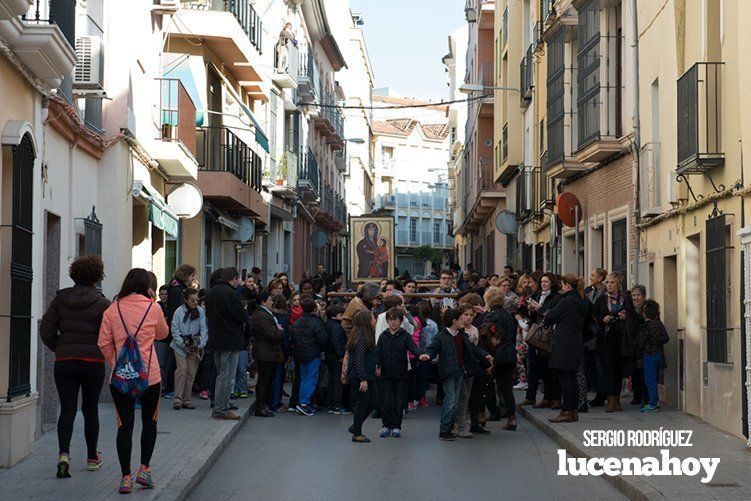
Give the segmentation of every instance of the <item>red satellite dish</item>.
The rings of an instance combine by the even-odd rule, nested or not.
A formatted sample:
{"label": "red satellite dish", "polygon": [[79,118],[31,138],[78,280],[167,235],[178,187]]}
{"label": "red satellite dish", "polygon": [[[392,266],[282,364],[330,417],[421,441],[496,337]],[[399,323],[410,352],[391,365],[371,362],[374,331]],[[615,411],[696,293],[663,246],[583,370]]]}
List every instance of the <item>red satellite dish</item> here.
{"label": "red satellite dish", "polygon": [[579,200],[573,193],[565,192],[558,196],[557,203],[558,215],[563,224],[569,227],[576,227],[578,222],[576,219],[577,211],[578,213],[578,220],[581,221],[583,216],[582,208]]}

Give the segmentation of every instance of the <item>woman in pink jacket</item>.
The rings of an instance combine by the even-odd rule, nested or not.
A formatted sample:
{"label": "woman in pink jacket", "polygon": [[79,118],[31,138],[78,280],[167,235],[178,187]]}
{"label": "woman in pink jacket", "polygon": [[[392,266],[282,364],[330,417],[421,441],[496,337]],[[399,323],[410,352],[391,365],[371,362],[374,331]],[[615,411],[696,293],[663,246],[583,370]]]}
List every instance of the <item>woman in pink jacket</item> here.
{"label": "woman in pink jacket", "polygon": [[[98,346],[112,370],[128,335],[135,336],[141,356],[142,363],[148,372],[148,389],[139,396],[142,410],[141,464],[134,481],[145,488],[153,488],[153,482],[149,466],[157,435],[158,406],[161,390],[161,374],[153,341],[166,338],[169,332],[161,307],[154,304],[153,293],[150,288],[152,280],[148,271],[140,268],[134,268],[128,272],[114,303],[104,313],[99,333]],[[136,398],[123,394],[110,383],[110,390],[115,406],[118,422],[117,449],[122,475],[119,493],[130,493],[133,488],[133,480],[130,467]]]}

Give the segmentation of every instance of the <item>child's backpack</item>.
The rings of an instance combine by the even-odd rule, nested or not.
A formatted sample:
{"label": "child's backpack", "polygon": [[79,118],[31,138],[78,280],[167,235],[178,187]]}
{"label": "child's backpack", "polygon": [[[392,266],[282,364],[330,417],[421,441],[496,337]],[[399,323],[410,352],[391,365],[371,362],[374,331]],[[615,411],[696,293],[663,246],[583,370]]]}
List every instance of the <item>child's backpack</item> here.
{"label": "child's backpack", "polygon": [[[134,334],[131,335],[126,325],[120,309],[119,301],[117,301],[117,309],[127,336],[118,356],[113,372],[111,380],[111,384],[121,393],[131,397],[135,397],[139,396],[145,392],[149,385],[148,381],[149,377],[151,357],[151,351],[149,357],[149,363],[148,368],[144,371],[144,366],[141,356],[139,345],[136,337],[142,326],[153,304],[154,303],[150,303]],[[151,350],[153,353],[153,343]]]}

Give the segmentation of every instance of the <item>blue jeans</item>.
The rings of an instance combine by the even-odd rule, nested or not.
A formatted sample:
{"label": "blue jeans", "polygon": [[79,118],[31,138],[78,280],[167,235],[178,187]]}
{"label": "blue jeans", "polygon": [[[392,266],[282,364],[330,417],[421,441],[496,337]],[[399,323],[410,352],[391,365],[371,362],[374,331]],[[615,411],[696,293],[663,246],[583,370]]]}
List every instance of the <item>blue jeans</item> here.
{"label": "blue jeans", "polygon": [[214,414],[224,414],[230,410],[230,394],[235,382],[235,376],[238,363],[238,351],[214,351],[213,353],[217,376],[214,394],[214,404],[215,402]]}
{"label": "blue jeans", "polygon": [[304,405],[309,405],[311,401],[311,398],[316,388],[318,380],[318,374],[321,360],[318,358],[308,362],[300,362],[300,370],[301,374],[300,391],[299,404]]}
{"label": "blue jeans", "polygon": [[443,403],[441,412],[440,429],[440,433],[451,433],[456,419],[458,403],[461,392],[463,380],[463,373],[460,371],[452,377],[441,379],[444,391]]}
{"label": "blue jeans", "polygon": [[662,358],[662,353],[655,353],[651,354],[643,354],[644,379],[648,392],[650,406],[656,406],[658,402],[658,387],[657,378],[659,370],[659,365]]}
{"label": "blue jeans", "polygon": [[247,377],[248,361],[248,350],[243,350],[238,353],[238,362],[235,376],[234,393],[247,393],[248,391]]}

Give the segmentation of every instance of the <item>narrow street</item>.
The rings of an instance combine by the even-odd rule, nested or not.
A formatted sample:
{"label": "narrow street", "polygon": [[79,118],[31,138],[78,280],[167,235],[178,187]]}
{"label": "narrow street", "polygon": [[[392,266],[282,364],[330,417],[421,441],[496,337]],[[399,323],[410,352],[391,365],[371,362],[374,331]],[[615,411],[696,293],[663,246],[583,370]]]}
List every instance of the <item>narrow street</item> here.
{"label": "narrow street", "polygon": [[373,442],[369,444],[353,444],[347,431],[353,416],[338,416],[322,413],[310,418],[287,412],[271,419],[249,418],[189,498],[193,500],[263,499],[268,500],[295,499],[461,499],[484,500],[513,499],[624,499],[611,484],[598,477],[560,477],[555,474],[557,444],[521,417],[516,432],[499,430],[504,421],[487,424],[493,435],[449,442],[438,441],[437,435],[440,407],[410,413],[405,419],[402,438],[378,438],[380,420],[367,419],[363,431]]}

